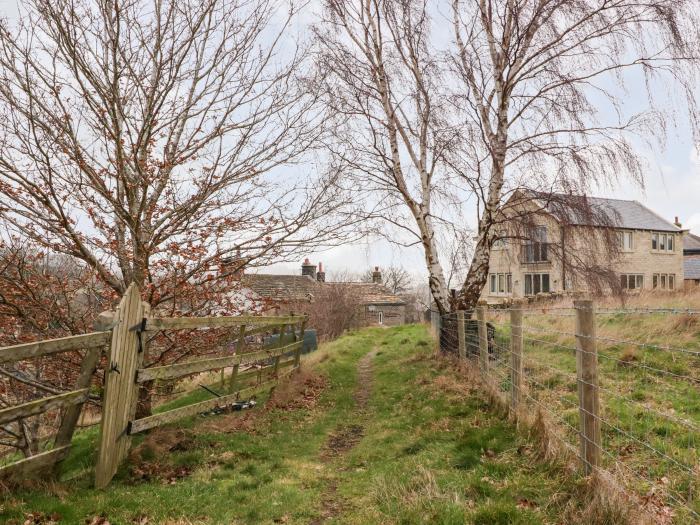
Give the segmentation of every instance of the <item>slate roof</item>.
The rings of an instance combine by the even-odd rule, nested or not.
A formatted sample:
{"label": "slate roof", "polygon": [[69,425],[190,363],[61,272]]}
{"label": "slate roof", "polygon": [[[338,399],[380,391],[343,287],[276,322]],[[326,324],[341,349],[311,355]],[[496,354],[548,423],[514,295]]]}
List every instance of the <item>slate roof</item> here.
{"label": "slate roof", "polygon": [[684,237],[683,241],[683,245],[684,253],[700,253],[700,236],[695,235],[690,233]]}
{"label": "slate roof", "polygon": [[693,255],[689,256],[684,256],[684,279],[700,280],[700,255]]}
{"label": "slate roof", "polygon": [[351,286],[357,291],[361,304],[388,305],[405,305],[407,301],[392,293],[381,284],[353,282],[335,283],[320,283],[314,280],[310,276],[294,275],[252,274],[244,274],[241,281],[243,286],[250,289],[261,298],[266,300],[290,302],[311,301],[317,296],[320,286],[330,286],[335,284]]}
{"label": "slate roof", "polygon": [[[655,231],[678,232],[682,231],[676,225],[660,216],[648,208],[637,201],[594,197],[588,197],[588,201],[592,207],[599,211],[604,212],[607,216],[617,227],[625,229],[651,230]],[[582,218],[578,217],[573,217],[570,222],[575,225],[586,225]]]}
{"label": "slate roof", "polygon": [[353,287],[357,291],[361,304],[384,305],[396,305],[398,306],[407,304],[404,299],[394,294],[381,284],[373,283],[347,282],[345,283],[327,283],[330,284],[340,284]]}
{"label": "slate roof", "polygon": [[249,288],[262,298],[270,300],[295,302],[300,301],[311,301],[317,293],[319,283],[308,276],[296,275],[250,274],[244,274],[241,279],[243,286]]}

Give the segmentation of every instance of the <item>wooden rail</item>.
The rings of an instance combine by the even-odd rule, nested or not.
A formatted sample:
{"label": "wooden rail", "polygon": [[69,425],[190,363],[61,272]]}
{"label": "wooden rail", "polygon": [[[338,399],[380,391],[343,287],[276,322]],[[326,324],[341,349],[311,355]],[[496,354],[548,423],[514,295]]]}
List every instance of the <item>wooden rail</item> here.
{"label": "wooden rail", "polygon": [[275,379],[243,389],[238,392],[192,404],[187,406],[174,409],[134,421],[130,423],[128,431],[131,435],[175,421],[182,418],[192,416],[210,410],[225,406],[236,401],[270,389],[276,385],[278,381]]}
{"label": "wooden rail", "polygon": [[39,399],[22,404],[0,410],[0,425],[6,424],[16,420],[40,414],[53,409],[66,407],[70,405],[81,404],[87,399],[88,389],[82,389]]}
{"label": "wooden rail", "polygon": [[77,382],[74,390],[40,398],[0,410],[0,425],[18,423],[27,418],[39,415],[48,411],[60,409],[63,413],[58,433],[55,437],[52,449],[11,463],[0,468],[0,479],[19,479],[35,476],[43,476],[67,456],[82,406],[88,398],[90,382],[101,354],[100,347],[104,347],[111,337],[111,331],[100,331],[81,335],[71,336],[43,341],[23,344],[0,348],[0,365],[69,351],[86,350]]}
{"label": "wooden rail", "polygon": [[111,338],[111,332],[94,332],[88,334],[72,336],[38,342],[22,344],[8,347],[0,348],[0,364],[34,358],[57,353],[99,347],[105,345]]}
{"label": "wooden rail", "polygon": [[236,365],[241,365],[250,364],[268,358],[272,358],[299,349],[303,343],[301,341],[274,349],[265,349],[258,351],[244,354],[215,358],[202,359],[189,362],[143,369],[139,369],[137,373],[136,382],[141,383],[157,379],[170,379],[221,368],[227,368]]}
{"label": "wooden rail", "polygon": [[70,444],[28,457],[0,468],[0,480],[13,479],[22,479],[39,475],[51,468],[66,457],[70,450]]}
{"label": "wooden rail", "polygon": [[242,326],[261,326],[268,327],[301,322],[301,316],[237,316],[235,317],[191,317],[169,318],[151,318],[147,320],[146,329],[148,331],[183,329],[216,328]]}
{"label": "wooden rail", "polygon": [[[229,406],[232,402],[274,388],[280,377],[291,373],[298,368],[307,316],[294,315],[269,317],[259,316],[170,318],[150,316],[150,306],[142,301],[139,289],[133,283],[127,290],[116,311],[101,313],[92,333],[0,348],[0,365],[64,352],[82,350],[84,354],[77,380],[71,391],[58,393],[5,408],[0,409],[0,425],[11,424],[53,410],[61,410],[62,416],[52,449],[0,467],[0,480],[44,475],[52,466],[54,470],[67,455],[83,405],[88,398],[91,382],[106,347],[110,345],[106,361],[99,450],[95,471],[95,485],[99,488],[106,487],[129,452],[132,435],[184,417],[191,416],[214,408]],[[237,328],[237,354],[149,368],[142,367],[148,343],[147,333],[164,330],[185,330],[223,328]],[[221,387],[225,392],[223,396],[135,420],[139,389],[149,382],[173,379],[212,370],[221,370]],[[267,332],[279,333],[279,339],[266,348],[247,352],[249,337]],[[226,368],[232,368],[228,381],[224,374]],[[291,344],[284,341],[289,334],[292,338]],[[252,378],[256,384],[246,384]]]}

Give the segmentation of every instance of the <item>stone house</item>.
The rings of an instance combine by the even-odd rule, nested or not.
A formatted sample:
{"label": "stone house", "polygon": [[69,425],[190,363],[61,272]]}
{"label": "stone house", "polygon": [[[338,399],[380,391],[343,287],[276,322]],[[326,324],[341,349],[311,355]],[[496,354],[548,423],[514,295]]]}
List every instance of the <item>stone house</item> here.
{"label": "stone house", "polygon": [[[488,280],[480,297],[490,303],[503,302],[513,298],[587,291],[588,285],[567,266],[567,253],[582,257],[593,243],[587,242],[583,232],[602,234],[602,227],[571,220],[564,226],[554,213],[549,213],[546,204],[530,220],[535,224],[528,228],[529,234],[497,241],[491,249]],[[686,232],[678,224],[671,223],[636,201],[601,198],[588,198],[592,206],[603,211],[611,220],[606,229],[613,228],[618,248],[613,267],[606,269],[622,290],[674,290],[681,287],[684,279],[683,243]]]}
{"label": "stone house", "polygon": [[343,286],[355,296],[362,309],[360,315],[363,325],[379,325],[392,326],[406,324],[406,299],[390,292],[382,283],[382,276],[378,266],[374,269],[371,283],[357,282],[326,282],[322,264],[317,266],[306,259],[302,264],[300,274],[292,275],[254,274],[241,274],[241,283],[247,295],[255,298],[264,305],[263,311],[270,315],[282,314],[289,312],[304,312],[307,304],[322,300],[323,295],[322,287]]}
{"label": "stone house", "polygon": [[700,236],[695,235],[688,233],[683,240],[684,270],[684,283],[686,288],[700,287]]}

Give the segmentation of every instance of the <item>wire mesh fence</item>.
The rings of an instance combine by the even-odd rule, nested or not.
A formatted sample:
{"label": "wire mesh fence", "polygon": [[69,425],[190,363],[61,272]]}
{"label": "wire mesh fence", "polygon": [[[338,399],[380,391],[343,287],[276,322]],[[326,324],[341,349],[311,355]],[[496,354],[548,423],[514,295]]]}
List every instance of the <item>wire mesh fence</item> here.
{"label": "wire mesh fence", "polygon": [[526,308],[517,303],[509,310],[480,307],[474,312],[455,312],[442,316],[437,330],[442,351],[459,354],[460,338],[464,337],[465,359],[471,359],[489,386],[517,414],[519,410],[537,414],[549,422],[553,439],[579,461],[584,474],[599,470],[612,474],[651,511],[671,516],[674,522],[685,523],[700,521],[700,453],[697,447],[700,423],[700,311],[689,309],[595,309],[591,301],[577,301],[573,307]]}

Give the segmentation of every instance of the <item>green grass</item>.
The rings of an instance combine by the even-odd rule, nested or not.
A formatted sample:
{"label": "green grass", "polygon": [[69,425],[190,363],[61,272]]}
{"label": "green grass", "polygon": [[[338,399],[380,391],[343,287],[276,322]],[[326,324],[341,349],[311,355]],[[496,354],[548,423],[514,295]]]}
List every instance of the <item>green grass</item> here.
{"label": "green grass", "polygon": [[[184,421],[176,427],[187,432],[188,446],[165,454],[142,447],[142,458],[173,470],[181,467],[187,475],[143,481],[129,465],[123,467],[108,490],[93,490],[87,467],[91,464],[97,433],[93,430],[79,434],[61,483],[5,495],[0,505],[0,522],[22,524],[29,511],[60,515],[60,523],[81,524],[95,516],[105,516],[112,525],[138,523],[145,515],[150,523],[202,523],[207,524],[308,523],[323,519],[328,523],[538,524],[559,522],[565,507],[577,506],[571,496],[577,489],[556,466],[537,461],[532,445],[507,422],[494,414],[482,396],[454,371],[454,367],[433,357],[433,343],[423,326],[406,326],[387,330],[368,329],[343,337],[306,358],[304,365],[327,378],[328,383],[315,406],[290,410],[257,410],[252,428],[227,431],[224,422],[254,415],[222,416],[218,432],[205,430],[200,417]],[[372,349],[377,352],[373,360],[373,389],[365,410],[357,410],[355,394],[358,378],[357,362]],[[338,454],[327,454],[328,437],[340,433],[350,425],[362,428],[362,438],[350,449]]]}
{"label": "green grass", "polygon": [[[603,466],[616,473],[621,473],[628,486],[643,496],[651,492],[658,495],[661,504],[673,508],[676,523],[688,523],[694,521],[688,507],[700,514],[697,471],[700,460],[700,437],[697,431],[700,426],[700,359],[694,354],[626,343],[631,341],[694,352],[700,351],[699,318],[682,314],[603,314],[596,317],[602,430]],[[575,338],[571,335],[575,332],[574,317],[558,315],[561,311],[553,310],[551,314],[541,313],[525,316],[524,348],[525,368],[530,396],[552,413],[564,439],[574,446],[578,446],[578,418],[576,376]],[[494,314],[498,345],[507,347],[509,339],[508,317]],[[570,426],[558,422],[558,417]]]}

